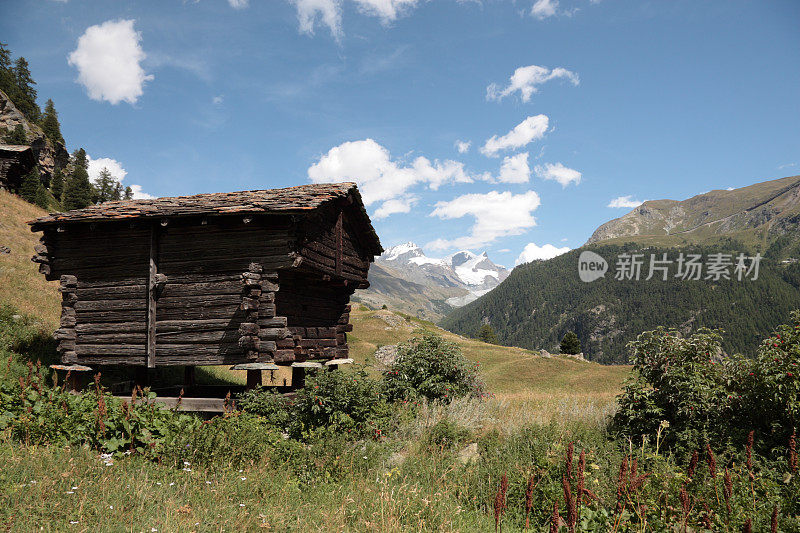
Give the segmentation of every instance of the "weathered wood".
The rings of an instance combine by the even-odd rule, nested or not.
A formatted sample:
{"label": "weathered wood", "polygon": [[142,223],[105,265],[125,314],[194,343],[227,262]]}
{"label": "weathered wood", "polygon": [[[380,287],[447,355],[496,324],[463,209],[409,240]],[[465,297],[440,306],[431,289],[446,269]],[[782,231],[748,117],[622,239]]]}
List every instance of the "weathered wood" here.
{"label": "weathered wood", "polygon": [[116,344],[112,345],[98,344],[78,344],[75,348],[75,353],[79,356],[106,355],[121,355],[142,356],[146,355],[146,345],[144,343],[136,345],[132,345]]}
{"label": "weathered wood", "polygon": [[258,342],[258,352],[264,353],[265,352],[273,352],[277,351],[277,346],[275,341],[262,340]]}
{"label": "weathered wood", "polygon": [[146,333],[147,329],[146,322],[143,321],[139,322],[127,322],[105,323],[83,323],[75,325],[75,331],[79,334],[100,334],[123,333]]}
{"label": "weathered wood", "polygon": [[284,363],[291,362],[295,360],[295,353],[294,349],[284,349],[280,350],[276,350],[273,354],[274,361],[277,363]]}
{"label": "weathered wood", "polygon": [[277,316],[272,318],[267,318],[259,317],[258,321],[258,325],[263,328],[281,327],[285,327],[287,324],[287,318],[284,316]]}
{"label": "weathered wood", "polygon": [[140,333],[115,333],[93,334],[78,334],[78,339],[81,344],[140,344],[144,345],[147,341],[147,335],[145,331]]}
{"label": "weathered wood", "polygon": [[186,331],[164,332],[157,329],[156,337],[157,339],[157,344],[187,344],[191,343],[202,344],[236,343],[240,337],[238,329],[233,329],[210,331]]}
{"label": "weathered wood", "polygon": [[155,367],[156,349],[156,331],[157,311],[156,296],[155,292],[156,286],[158,246],[158,240],[157,227],[154,223],[150,228],[149,269],[147,303],[147,338],[146,345],[147,367],[151,368]]}

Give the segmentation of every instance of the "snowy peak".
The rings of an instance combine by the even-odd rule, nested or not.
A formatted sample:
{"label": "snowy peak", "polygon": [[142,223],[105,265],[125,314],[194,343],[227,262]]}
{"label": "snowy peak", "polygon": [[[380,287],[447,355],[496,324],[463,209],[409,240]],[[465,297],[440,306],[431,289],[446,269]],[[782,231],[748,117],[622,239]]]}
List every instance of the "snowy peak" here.
{"label": "snowy peak", "polygon": [[425,255],[421,248],[411,241],[389,248],[376,260],[386,264],[402,274],[409,281],[435,287],[464,289],[469,292],[466,296],[448,301],[453,306],[463,305],[492,289],[507,277],[509,273],[505,267],[493,263],[486,252],[477,255],[471,251],[463,250],[441,258],[432,258]]}

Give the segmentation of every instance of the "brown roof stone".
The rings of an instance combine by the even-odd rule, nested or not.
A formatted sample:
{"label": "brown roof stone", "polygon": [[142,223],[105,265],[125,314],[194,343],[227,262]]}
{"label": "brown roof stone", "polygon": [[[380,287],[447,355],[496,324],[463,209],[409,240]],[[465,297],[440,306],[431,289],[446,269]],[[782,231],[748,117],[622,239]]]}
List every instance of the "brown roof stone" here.
{"label": "brown roof stone", "polygon": [[52,214],[27,222],[35,232],[53,224],[134,219],[189,216],[193,215],[258,214],[297,214],[308,213],[331,201],[351,196],[364,224],[364,231],[372,237],[377,250],[381,249],[378,237],[371,224],[355,183],[313,184],[277,189],[202,194],[187,196],[105,202],[82,209]]}

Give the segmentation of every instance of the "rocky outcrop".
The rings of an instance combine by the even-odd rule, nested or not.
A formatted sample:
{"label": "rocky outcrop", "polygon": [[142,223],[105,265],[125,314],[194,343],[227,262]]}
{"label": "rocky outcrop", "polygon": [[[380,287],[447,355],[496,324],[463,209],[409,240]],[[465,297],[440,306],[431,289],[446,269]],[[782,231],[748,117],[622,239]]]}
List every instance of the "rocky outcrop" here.
{"label": "rocky outcrop", "polygon": [[24,130],[37,162],[37,166],[43,178],[49,180],[57,167],[61,168],[65,167],[69,159],[69,154],[62,143],[54,143],[46,137],[39,126],[30,122],[16,107],[10,99],[4,92],[0,91],[0,132],[15,129],[17,125],[21,124]]}

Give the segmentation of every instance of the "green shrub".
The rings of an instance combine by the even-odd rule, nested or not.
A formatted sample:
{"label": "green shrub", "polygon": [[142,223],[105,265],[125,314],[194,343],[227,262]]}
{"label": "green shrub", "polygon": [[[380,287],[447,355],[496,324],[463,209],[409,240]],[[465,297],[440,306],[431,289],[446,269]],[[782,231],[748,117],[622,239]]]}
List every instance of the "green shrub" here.
{"label": "green shrub", "polygon": [[663,434],[663,443],[685,455],[710,443],[718,449],[723,449],[740,446],[749,431],[756,430],[762,453],[784,449],[792,432],[797,428],[800,411],[800,379],[797,374],[800,361],[800,312],[792,312],[792,324],[780,326],[775,334],[762,343],[757,357],[751,360],[738,355],[721,357],[721,335],[707,329],[685,338],[676,331],[662,328],[643,333],[629,345],[634,366],[634,375],[626,384],[623,394],[618,398],[618,409],[613,422],[613,430],[638,442],[644,436],[653,435],[660,429]]}
{"label": "green shrub", "polygon": [[292,408],[291,404],[282,394],[278,393],[272,389],[262,388],[256,388],[245,392],[237,396],[237,406],[244,412],[262,417],[267,423],[274,427],[286,431],[289,427],[292,418]]}
{"label": "green shrub", "polygon": [[434,332],[426,332],[420,337],[415,337],[399,345],[396,360],[392,368],[383,374],[383,381],[385,393],[390,400],[410,400],[422,397],[432,400],[450,402],[453,398],[470,395],[482,398],[484,386],[478,375],[477,366],[464,357],[458,345],[446,340]]}
{"label": "green shrub", "polygon": [[362,367],[352,372],[337,371],[329,372],[320,372],[306,380],[306,387],[297,392],[292,408],[292,416],[289,431],[293,437],[306,439],[314,433],[339,433],[348,434],[354,437],[370,437],[381,438],[392,423],[394,408],[382,398],[380,383],[370,378]]}
{"label": "green shrub", "polygon": [[50,332],[46,331],[44,325],[31,317],[21,314],[13,307],[9,305],[0,305],[0,352],[9,351],[21,354],[23,358],[33,362],[40,361],[46,366],[57,361],[56,343]]}

